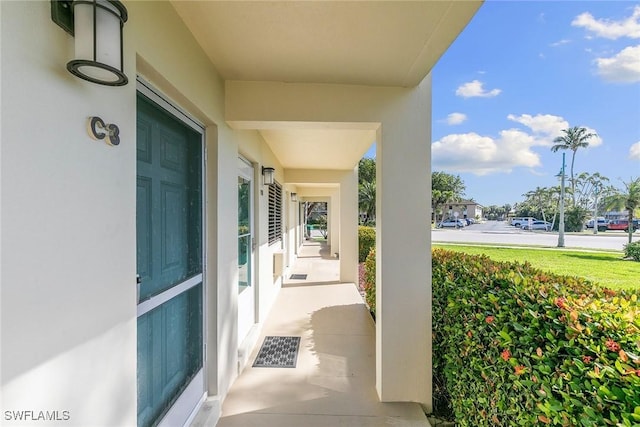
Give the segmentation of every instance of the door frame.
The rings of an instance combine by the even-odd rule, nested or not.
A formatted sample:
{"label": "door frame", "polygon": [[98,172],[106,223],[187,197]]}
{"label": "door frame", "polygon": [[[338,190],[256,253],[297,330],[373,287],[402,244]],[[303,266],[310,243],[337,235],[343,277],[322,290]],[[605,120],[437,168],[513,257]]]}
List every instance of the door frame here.
{"label": "door frame", "polygon": [[[188,425],[192,422],[207,396],[207,373],[208,369],[206,348],[208,332],[207,327],[208,313],[206,307],[208,282],[207,277],[207,262],[208,258],[206,240],[207,233],[206,198],[207,191],[206,182],[207,171],[206,144],[206,127],[191,115],[177,106],[171,99],[163,94],[142,77],[138,75],[136,79],[136,92],[140,93],[148,98],[158,106],[190,128],[200,134],[201,151],[201,209],[202,227],[201,231],[202,257],[202,274],[187,280],[181,284],[142,302],[137,301],[137,312],[136,319],[140,316],[186,290],[202,282],[202,300],[203,304],[202,315],[202,356],[203,366],[164,415],[158,422],[158,427],[171,427],[177,425],[184,419],[184,425]],[[197,402],[192,409],[188,409],[186,402]]]}
{"label": "door frame", "polygon": [[[237,176],[249,180],[250,184],[250,198],[249,196],[250,206],[249,219],[251,226],[251,251],[250,255],[251,259],[250,264],[251,268],[249,289],[244,291],[243,293],[249,291],[253,295],[252,314],[251,325],[242,337],[238,336],[238,346],[242,346],[242,344],[251,333],[258,321],[259,294],[257,288],[258,280],[256,280],[256,274],[258,270],[257,259],[257,246],[258,246],[256,210],[258,209],[256,202],[256,195],[257,191],[256,180],[256,172],[257,168],[256,164],[240,153],[238,153],[238,160],[244,163],[246,166],[251,168],[251,174],[244,174],[238,169]],[[240,319],[238,315],[237,321],[239,326]],[[238,300],[241,294],[238,293]]]}

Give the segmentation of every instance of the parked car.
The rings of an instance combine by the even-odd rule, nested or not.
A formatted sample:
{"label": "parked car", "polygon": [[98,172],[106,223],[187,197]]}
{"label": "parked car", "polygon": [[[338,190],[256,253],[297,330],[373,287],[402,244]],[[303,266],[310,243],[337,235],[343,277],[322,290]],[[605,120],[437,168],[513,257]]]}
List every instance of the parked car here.
{"label": "parked car", "polygon": [[536,218],[530,217],[517,217],[512,219],[511,224],[512,225],[516,227],[520,227],[525,223],[531,222],[538,221]]}
{"label": "parked car", "polygon": [[530,223],[526,222],[521,225],[521,229],[526,230],[539,230],[550,231],[552,227],[552,224],[546,221],[543,221],[537,220]]}
{"label": "parked car", "polygon": [[462,228],[466,226],[466,222],[464,220],[460,219],[446,219],[438,224],[438,228],[448,227],[455,228]]}
{"label": "parked car", "polygon": [[[621,230],[628,231],[629,226],[628,228],[629,223],[628,220],[614,220],[610,221],[607,227],[608,230]],[[634,232],[639,228],[639,224],[638,224],[635,219],[632,224],[632,231]]]}
{"label": "parked car", "polygon": [[[609,221],[602,217],[598,217],[597,219],[597,223],[598,231],[603,231],[607,230],[607,227],[609,223]],[[591,228],[591,230],[594,226],[595,221],[594,219],[590,219],[586,224],[586,228]]]}
{"label": "parked car", "polygon": [[465,218],[462,220],[464,220],[467,226],[474,224],[475,224],[475,220],[472,218]]}

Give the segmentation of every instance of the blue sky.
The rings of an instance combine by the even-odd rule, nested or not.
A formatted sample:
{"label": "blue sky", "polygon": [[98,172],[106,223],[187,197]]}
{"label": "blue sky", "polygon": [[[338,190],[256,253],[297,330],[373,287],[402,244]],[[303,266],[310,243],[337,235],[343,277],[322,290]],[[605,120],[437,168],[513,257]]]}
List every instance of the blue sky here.
{"label": "blue sky", "polygon": [[[597,172],[609,178],[614,186],[623,188],[622,182],[640,176],[640,2],[618,1],[495,1],[488,0],[433,69],[432,170],[460,175],[466,185],[466,196],[486,206],[520,203],[523,194],[538,187],[558,185],[557,175],[562,165],[562,152],[552,153],[550,147],[562,128],[583,126],[598,134],[589,148],[577,151],[574,173]],[[570,151],[567,155],[567,175],[570,167]]]}

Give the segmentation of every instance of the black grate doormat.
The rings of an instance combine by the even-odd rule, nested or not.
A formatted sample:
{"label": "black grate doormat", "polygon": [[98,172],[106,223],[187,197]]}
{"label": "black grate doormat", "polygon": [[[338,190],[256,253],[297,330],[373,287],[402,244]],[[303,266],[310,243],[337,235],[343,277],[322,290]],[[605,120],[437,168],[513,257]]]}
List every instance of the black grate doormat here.
{"label": "black grate doormat", "polygon": [[306,280],[307,278],[307,274],[292,274],[290,277],[291,280]]}
{"label": "black grate doormat", "polygon": [[294,368],[296,367],[298,351],[300,342],[300,337],[288,336],[267,336],[265,339],[252,367]]}

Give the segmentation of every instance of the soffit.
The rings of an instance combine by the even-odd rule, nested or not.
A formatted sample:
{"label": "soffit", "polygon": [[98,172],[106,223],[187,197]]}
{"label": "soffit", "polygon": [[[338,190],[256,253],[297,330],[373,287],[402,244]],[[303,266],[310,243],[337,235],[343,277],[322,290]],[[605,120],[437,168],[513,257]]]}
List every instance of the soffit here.
{"label": "soffit", "polygon": [[[224,80],[341,84],[412,87],[420,83],[479,8],[482,1],[443,0],[439,1],[197,1],[171,0],[173,6]],[[256,126],[269,146],[284,168],[311,169],[353,169],[375,139],[375,130],[367,129],[336,128],[326,124],[320,128],[304,125],[273,123],[264,127]]]}
{"label": "soffit", "polygon": [[481,5],[480,1],[206,1],[190,1],[172,0],[173,6],[224,79],[231,80],[347,84],[408,87],[417,85],[429,72]]}
{"label": "soffit", "polygon": [[352,170],[376,139],[376,130],[332,129],[264,129],[259,131],[284,168],[299,169],[312,169],[345,170]]}

